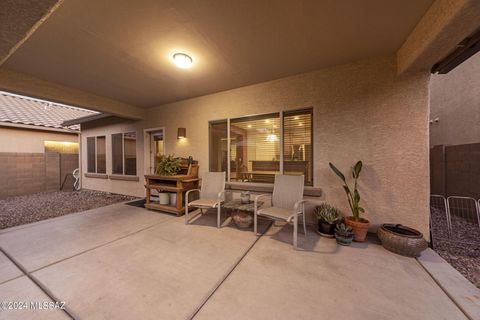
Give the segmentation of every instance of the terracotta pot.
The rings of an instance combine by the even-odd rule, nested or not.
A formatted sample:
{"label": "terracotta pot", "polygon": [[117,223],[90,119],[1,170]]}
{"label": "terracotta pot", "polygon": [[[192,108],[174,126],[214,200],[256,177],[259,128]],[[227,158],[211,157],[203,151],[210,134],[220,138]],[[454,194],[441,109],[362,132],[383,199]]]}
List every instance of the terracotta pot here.
{"label": "terracotta pot", "polygon": [[345,217],[345,224],[351,227],[353,231],[354,237],[354,241],[358,242],[362,242],[365,241],[369,226],[369,221],[365,219],[361,218],[360,219],[359,221],[355,221],[352,215],[349,217]]}

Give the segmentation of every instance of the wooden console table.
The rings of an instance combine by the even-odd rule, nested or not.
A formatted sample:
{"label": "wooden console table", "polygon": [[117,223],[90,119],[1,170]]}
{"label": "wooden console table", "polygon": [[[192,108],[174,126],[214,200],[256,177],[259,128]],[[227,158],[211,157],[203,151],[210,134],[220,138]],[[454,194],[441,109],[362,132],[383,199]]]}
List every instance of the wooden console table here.
{"label": "wooden console table", "polygon": [[[200,178],[191,177],[193,175],[179,175],[171,176],[149,175],[145,175],[146,201],[145,208],[163,211],[176,214],[180,216],[184,213],[183,197],[185,192],[189,190],[198,188]],[[156,190],[159,192],[169,192],[176,193],[176,205],[174,206],[167,205],[151,202],[150,198],[152,189]]]}

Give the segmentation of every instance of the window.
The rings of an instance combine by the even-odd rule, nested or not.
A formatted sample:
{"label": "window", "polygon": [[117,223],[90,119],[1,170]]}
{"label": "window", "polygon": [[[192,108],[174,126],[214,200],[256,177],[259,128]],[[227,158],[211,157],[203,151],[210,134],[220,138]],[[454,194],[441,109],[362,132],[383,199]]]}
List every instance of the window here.
{"label": "window", "polygon": [[228,170],[227,165],[228,144],[227,143],[227,120],[221,120],[219,121],[211,122],[209,130],[209,142],[210,150],[209,148],[210,155],[209,153],[210,158],[209,169],[212,172],[225,172]]}
{"label": "window", "polygon": [[120,133],[112,135],[112,174],[129,175],[137,175],[136,164],[136,132],[129,132],[127,133]]}
{"label": "window", "polygon": [[100,136],[96,137],[87,137],[87,173],[95,173],[106,174],[106,153],[105,140],[105,136]]}
{"label": "window", "polygon": [[280,118],[279,113],[259,116],[234,119],[230,120],[230,181],[243,181],[273,183],[275,174],[280,172]]}
{"label": "window", "polygon": [[96,169],[95,150],[96,149],[95,142],[95,137],[87,137],[87,172],[92,173],[96,173]]}
{"label": "window", "polygon": [[305,185],[313,185],[313,163],[312,140],[312,110],[301,110],[303,111],[284,112],[283,123],[283,157],[284,163],[283,165],[285,174],[303,174],[305,178]]}
{"label": "window", "polygon": [[275,174],[282,172],[286,174],[305,175],[305,185],[313,186],[313,150],[312,109],[291,111],[210,122],[210,129],[209,133],[210,139],[210,171],[228,171],[227,180],[239,182],[273,183]]}
{"label": "window", "polygon": [[104,136],[100,136],[96,138],[96,159],[97,173],[101,173],[105,174],[106,172],[106,137]]}

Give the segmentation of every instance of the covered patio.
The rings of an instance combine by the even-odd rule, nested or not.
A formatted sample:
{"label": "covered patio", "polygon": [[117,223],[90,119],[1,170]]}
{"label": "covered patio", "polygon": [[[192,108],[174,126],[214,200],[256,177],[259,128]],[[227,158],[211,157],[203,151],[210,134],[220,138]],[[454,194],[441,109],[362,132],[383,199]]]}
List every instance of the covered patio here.
{"label": "covered patio", "polygon": [[[90,110],[96,113],[62,122],[63,127],[80,126],[77,188],[141,198],[146,208],[120,203],[0,231],[0,319],[335,319],[479,319],[480,292],[429,248],[418,258],[408,258],[386,251],[374,234],[385,224],[410,226],[426,248],[429,237],[429,119],[431,74],[454,68],[480,47],[480,2],[476,0],[355,1],[275,0],[156,1],[47,0],[43,1],[6,1],[0,18],[0,79],[0,91],[46,100],[36,117],[48,114],[51,101]],[[271,207],[260,208],[253,199],[253,213],[244,209],[243,215],[259,219],[258,233],[235,227],[225,216],[226,192],[274,193],[278,176],[297,178],[298,186],[277,196]],[[317,234],[317,204],[329,204],[337,214],[330,227],[353,218],[370,236],[345,248]],[[205,209],[188,192],[206,193],[205,176],[220,173],[222,189],[210,188],[209,207],[218,211],[183,220],[190,207]],[[260,217],[278,217],[296,225],[300,216],[307,235],[292,231],[292,225]],[[7,189],[12,184],[5,168],[0,181]],[[28,165],[23,164],[15,178],[26,179]],[[347,181],[356,187],[348,201],[345,193]],[[343,236],[361,240],[344,226]],[[171,171],[160,168],[164,158],[173,160],[167,165]]]}
{"label": "covered patio", "polygon": [[291,227],[287,225],[272,225],[266,220],[261,220],[260,231],[264,233],[258,238],[249,230],[245,231],[229,226],[227,220],[222,229],[217,229],[214,214],[201,216],[189,225],[184,224],[183,218],[145,210],[122,203],[4,230],[0,234],[2,252],[0,256],[0,301],[54,301],[65,302],[65,310],[1,310],[2,318],[9,319],[239,319],[334,319],[468,319],[415,259],[403,257],[387,251],[373,240],[350,247],[340,247],[329,239],[319,237],[310,229],[307,238],[299,236],[300,251],[291,249]]}

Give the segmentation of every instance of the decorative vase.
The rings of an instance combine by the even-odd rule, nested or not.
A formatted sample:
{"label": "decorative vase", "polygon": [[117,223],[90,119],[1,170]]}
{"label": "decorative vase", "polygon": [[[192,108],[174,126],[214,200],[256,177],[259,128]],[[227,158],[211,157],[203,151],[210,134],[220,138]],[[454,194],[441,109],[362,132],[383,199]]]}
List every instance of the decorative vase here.
{"label": "decorative vase", "polygon": [[329,223],[322,220],[318,220],[318,233],[323,236],[325,237],[332,238],[334,237],[335,228],[336,224],[334,223]]}
{"label": "decorative vase", "polygon": [[159,193],[159,204],[164,205],[168,205],[170,202],[170,197],[169,193],[164,192],[160,192],[162,193]]}
{"label": "decorative vase", "polygon": [[233,211],[231,216],[235,224],[240,228],[250,228],[253,222],[253,218],[252,215],[242,211]]}
{"label": "decorative vase", "polygon": [[337,243],[344,246],[349,246],[351,243],[354,237],[353,233],[347,232],[349,233],[346,233],[335,231],[335,238]]}
{"label": "decorative vase", "polygon": [[384,224],[378,229],[377,234],[384,248],[395,253],[405,256],[412,257],[418,257],[428,246],[427,241],[423,238],[423,234],[417,230],[398,224]]}
{"label": "decorative vase", "polygon": [[351,227],[352,228],[354,237],[353,240],[357,242],[361,242],[365,241],[369,227],[369,221],[365,219],[361,218],[360,219],[359,221],[354,220],[353,216],[349,216],[351,217],[345,217],[345,223],[346,225]]}
{"label": "decorative vase", "polygon": [[240,199],[241,199],[241,203],[244,204],[248,204],[250,201],[250,192],[248,191],[244,191],[246,192],[241,192]]}

